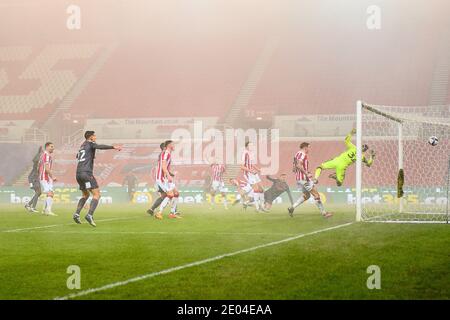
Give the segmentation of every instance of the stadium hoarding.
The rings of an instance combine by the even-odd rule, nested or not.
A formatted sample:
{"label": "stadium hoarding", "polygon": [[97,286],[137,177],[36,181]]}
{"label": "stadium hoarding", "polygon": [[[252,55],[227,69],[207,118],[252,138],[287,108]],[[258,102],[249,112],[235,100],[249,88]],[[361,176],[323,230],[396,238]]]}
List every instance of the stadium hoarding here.
{"label": "stadium hoarding", "polygon": [[[429,188],[425,188],[428,190],[405,190],[404,202],[412,204],[445,204],[447,200],[446,195],[446,191],[441,188],[435,187],[431,193]],[[351,205],[355,204],[356,197],[354,188],[318,187],[323,202],[331,204]],[[26,187],[0,187],[0,204],[24,204],[32,198],[33,191]],[[389,188],[371,188],[362,199],[363,203],[386,204],[397,203],[396,190]],[[131,202],[126,187],[104,187],[102,191],[101,203],[106,204],[122,204]],[[209,203],[212,196],[201,189],[189,188],[180,188],[180,197],[179,202],[188,205]],[[54,190],[54,204],[75,204],[80,197],[80,191],[75,187],[56,187]],[[152,202],[157,194],[153,188],[140,188],[134,193],[132,203],[147,203]],[[230,188],[227,192],[227,198],[228,202],[232,202],[237,199],[237,194],[235,190]],[[273,204],[289,204],[288,196],[285,192],[283,195],[275,200]],[[300,196],[300,192],[295,189],[291,189],[294,200]],[[222,195],[219,194],[214,197],[214,201],[219,204],[222,200]],[[311,204],[314,200],[310,198]]]}
{"label": "stadium hoarding", "polygon": [[150,137],[163,139],[170,135],[175,129],[182,128],[193,131],[195,121],[201,121],[205,127],[212,127],[216,125],[218,117],[172,117],[169,118],[160,117],[156,118],[144,118],[92,119],[88,119],[85,128],[97,128],[96,130],[97,134],[105,139],[145,139],[145,137]]}
{"label": "stadium hoarding", "polygon": [[280,138],[286,138],[293,137],[291,138],[303,137],[316,138],[314,139],[325,137],[327,138],[345,136],[354,126],[356,119],[354,114],[337,114],[323,115],[320,114],[316,115],[280,115],[274,117],[274,127],[280,128]]}

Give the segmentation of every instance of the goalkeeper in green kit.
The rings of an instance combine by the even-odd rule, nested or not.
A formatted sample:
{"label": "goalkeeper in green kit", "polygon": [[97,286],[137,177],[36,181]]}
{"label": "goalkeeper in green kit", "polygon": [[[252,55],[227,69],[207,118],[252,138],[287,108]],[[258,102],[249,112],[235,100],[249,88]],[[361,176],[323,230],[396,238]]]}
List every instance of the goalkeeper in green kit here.
{"label": "goalkeeper in green kit", "polygon": [[[316,168],[315,175],[315,184],[323,169],[327,170],[334,169],[335,173],[329,175],[330,178],[336,180],[337,186],[341,186],[344,180],[346,171],[348,167],[356,161],[356,147],[351,141],[353,135],[356,134],[356,129],[353,129],[345,138],[345,143],[348,149],[342,153],[338,156],[321,164],[320,166]],[[369,148],[365,143],[362,147],[363,156],[362,154],[362,161],[369,167],[371,166],[374,160],[375,156],[375,151],[371,150],[369,154],[369,158],[367,159],[364,154]]]}

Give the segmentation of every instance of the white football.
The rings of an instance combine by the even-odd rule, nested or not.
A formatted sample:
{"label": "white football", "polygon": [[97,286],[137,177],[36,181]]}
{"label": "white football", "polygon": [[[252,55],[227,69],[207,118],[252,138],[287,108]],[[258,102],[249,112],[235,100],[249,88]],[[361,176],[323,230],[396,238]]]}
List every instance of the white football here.
{"label": "white football", "polygon": [[438,144],[438,138],[435,136],[431,136],[428,141],[430,145],[435,146]]}

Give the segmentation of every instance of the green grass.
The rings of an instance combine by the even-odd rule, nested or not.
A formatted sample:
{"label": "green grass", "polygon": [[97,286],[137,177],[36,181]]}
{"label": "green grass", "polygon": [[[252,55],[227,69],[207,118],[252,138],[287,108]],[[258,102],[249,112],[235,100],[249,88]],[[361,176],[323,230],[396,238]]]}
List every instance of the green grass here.
{"label": "green grass", "polygon": [[[283,207],[274,207],[271,213],[258,214],[250,210],[244,211],[238,208],[227,211],[220,209],[212,211],[205,207],[181,206],[185,219],[157,221],[145,214],[145,207],[139,205],[117,206],[100,205],[96,213],[97,229],[85,224],[77,225],[71,221],[72,206],[54,206],[58,217],[48,217],[37,214],[30,215],[20,206],[0,206],[0,299],[51,299],[186,264],[353,221],[355,217],[350,208],[334,207],[335,216],[328,220],[322,219],[315,207],[309,205],[299,209],[295,218],[290,218]],[[82,296],[78,299],[450,299],[450,225],[423,225],[356,223],[349,226],[310,235],[294,240],[248,252]],[[68,265],[78,265],[81,269],[81,290],[69,290],[66,286]],[[381,269],[381,290],[369,290],[366,286],[369,265],[378,265]],[[123,217],[122,220],[100,220]],[[7,232],[26,228],[37,228]]]}

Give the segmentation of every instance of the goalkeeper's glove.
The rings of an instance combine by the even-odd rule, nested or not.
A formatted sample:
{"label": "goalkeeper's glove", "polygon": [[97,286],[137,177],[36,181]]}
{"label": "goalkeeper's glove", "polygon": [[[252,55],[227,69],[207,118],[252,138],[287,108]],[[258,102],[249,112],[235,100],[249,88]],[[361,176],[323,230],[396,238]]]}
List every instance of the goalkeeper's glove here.
{"label": "goalkeeper's glove", "polygon": [[370,155],[373,159],[374,158],[376,154],[374,150],[372,150],[370,151]]}

